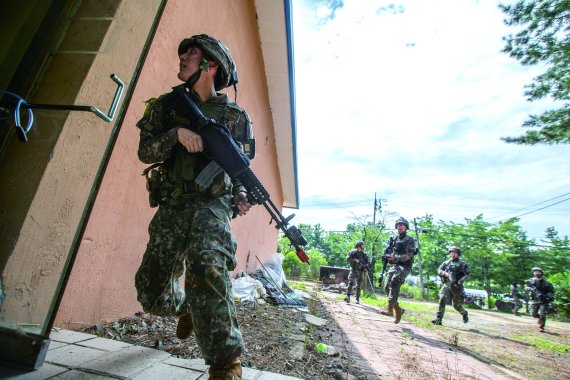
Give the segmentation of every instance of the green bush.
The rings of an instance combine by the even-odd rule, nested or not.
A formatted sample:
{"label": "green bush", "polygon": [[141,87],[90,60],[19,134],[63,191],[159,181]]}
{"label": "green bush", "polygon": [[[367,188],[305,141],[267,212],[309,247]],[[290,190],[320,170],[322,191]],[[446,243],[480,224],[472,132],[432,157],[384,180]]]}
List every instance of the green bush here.
{"label": "green bush", "polygon": [[549,276],[547,280],[552,283],[555,291],[555,303],[559,308],[560,312],[559,316],[564,320],[570,319],[570,271],[566,271]]}
{"label": "green bush", "polygon": [[322,253],[315,249],[311,249],[306,253],[309,257],[309,265],[300,261],[296,254],[296,252],[292,250],[288,251],[284,254],[283,269],[287,278],[297,279],[302,278],[313,280],[319,280],[320,266],[327,266],[327,261]]}
{"label": "green bush", "polygon": [[495,307],[495,298],[492,296],[490,296],[489,299],[490,305],[488,305],[489,310],[490,309],[494,309]]}
{"label": "green bush", "polygon": [[400,289],[400,292],[404,297],[409,298],[416,300],[422,300],[421,288],[417,286],[412,286],[406,283],[403,283]]}
{"label": "green bush", "polygon": [[424,285],[425,289],[426,300],[431,300],[435,301],[439,300],[439,292],[440,288],[439,287],[435,282],[431,280],[427,280]]}

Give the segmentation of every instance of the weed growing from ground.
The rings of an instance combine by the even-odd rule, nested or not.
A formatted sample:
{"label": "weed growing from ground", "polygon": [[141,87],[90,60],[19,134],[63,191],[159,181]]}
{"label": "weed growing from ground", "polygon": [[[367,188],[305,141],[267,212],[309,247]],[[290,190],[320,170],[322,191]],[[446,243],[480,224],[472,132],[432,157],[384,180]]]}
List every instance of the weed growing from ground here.
{"label": "weed growing from ground", "polygon": [[554,352],[562,354],[570,354],[570,346],[558,343],[552,341],[538,336],[532,335],[521,336],[519,335],[512,336],[513,339],[528,343],[537,348],[541,350],[545,350]]}

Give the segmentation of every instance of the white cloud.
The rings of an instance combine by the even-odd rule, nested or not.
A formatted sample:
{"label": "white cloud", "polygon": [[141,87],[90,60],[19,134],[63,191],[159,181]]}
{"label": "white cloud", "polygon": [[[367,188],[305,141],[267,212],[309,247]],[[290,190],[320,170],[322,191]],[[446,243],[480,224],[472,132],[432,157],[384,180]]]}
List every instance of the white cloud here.
{"label": "white cloud", "polygon": [[[330,2],[294,1],[293,14],[295,41],[299,185],[301,210],[290,210],[297,214],[296,222],[319,223],[326,229],[342,229],[352,220],[351,212],[357,215],[371,214],[374,193],[389,200],[395,211],[411,216],[433,214],[438,219],[459,221],[479,215],[499,215],[566,193],[570,184],[570,154],[567,146],[515,146],[501,142],[500,137],[524,134],[522,123],[530,113],[540,113],[552,105],[547,101],[532,103],[525,101],[524,88],[542,69],[524,67],[501,51],[504,43],[501,38],[511,31],[503,23],[504,15],[493,1],[421,0],[394,3],[374,0],[346,0],[341,8],[326,8]],[[570,235],[568,219],[570,203],[523,217],[521,224],[534,236],[540,235],[547,226],[554,225],[561,233]],[[351,208],[336,207],[332,200],[344,204],[361,204],[368,197],[370,205]],[[313,209],[313,199],[326,200],[330,208]]]}

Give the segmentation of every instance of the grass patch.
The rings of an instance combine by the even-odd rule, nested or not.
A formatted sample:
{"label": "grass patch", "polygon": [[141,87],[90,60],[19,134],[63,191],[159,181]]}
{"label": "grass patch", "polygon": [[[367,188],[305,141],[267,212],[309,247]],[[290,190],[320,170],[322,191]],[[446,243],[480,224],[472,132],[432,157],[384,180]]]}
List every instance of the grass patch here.
{"label": "grass patch", "polygon": [[514,335],[512,338],[519,341],[531,344],[532,346],[541,350],[550,351],[562,354],[566,354],[570,353],[570,346],[558,343],[538,336],[532,335],[522,336],[518,335]]}
{"label": "grass patch", "polygon": [[305,282],[301,281],[288,280],[287,282],[289,286],[295,289],[303,291],[307,291],[307,284],[306,286]]}
{"label": "grass patch", "polygon": [[[403,317],[406,320],[418,326],[425,328],[429,328],[433,327],[431,322],[437,310],[437,306],[432,304],[401,301],[399,301],[400,306],[407,310]],[[387,298],[383,295],[382,296],[374,294],[364,293],[361,298],[361,302],[365,304],[382,308],[386,308],[388,304]]]}

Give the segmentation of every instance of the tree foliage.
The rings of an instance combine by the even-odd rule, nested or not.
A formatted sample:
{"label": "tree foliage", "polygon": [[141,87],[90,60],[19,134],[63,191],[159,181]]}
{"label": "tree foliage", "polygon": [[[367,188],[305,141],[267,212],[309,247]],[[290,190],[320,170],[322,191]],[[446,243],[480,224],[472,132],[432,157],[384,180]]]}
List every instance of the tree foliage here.
{"label": "tree foliage", "polygon": [[528,85],[525,94],[528,100],[532,101],[548,97],[563,104],[560,108],[546,111],[540,115],[532,115],[523,123],[523,127],[534,128],[522,136],[502,138],[509,143],[534,145],[540,143],[552,144],[557,143],[570,143],[570,0],[521,0],[511,5],[499,5],[500,9],[509,16],[504,22],[509,26],[522,28],[515,34],[510,34],[504,38],[506,44],[503,50],[524,65],[531,65],[544,64],[547,68],[545,72],[535,78],[532,84]]}

